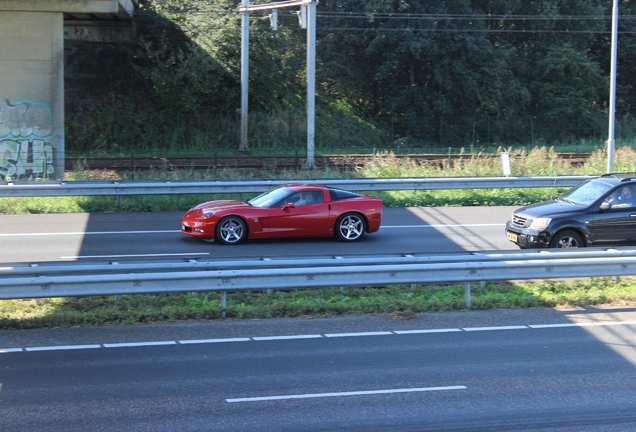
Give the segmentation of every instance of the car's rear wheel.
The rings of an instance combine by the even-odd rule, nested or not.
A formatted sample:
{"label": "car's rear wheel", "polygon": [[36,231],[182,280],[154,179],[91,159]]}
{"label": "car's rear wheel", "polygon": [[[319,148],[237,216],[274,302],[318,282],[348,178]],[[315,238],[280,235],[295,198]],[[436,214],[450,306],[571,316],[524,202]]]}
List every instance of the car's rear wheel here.
{"label": "car's rear wheel", "polygon": [[360,214],[354,213],[349,213],[341,216],[336,223],[336,236],[343,241],[355,241],[360,239],[364,234],[366,230],[366,221]]}
{"label": "car's rear wheel", "polygon": [[577,232],[570,230],[566,230],[557,233],[552,239],[550,243],[550,248],[575,248],[584,247],[583,239]]}
{"label": "car's rear wheel", "polygon": [[220,243],[228,245],[233,244],[237,244],[243,241],[247,234],[247,228],[245,223],[241,218],[234,216],[229,216],[220,220],[217,226],[216,233],[216,237]]}

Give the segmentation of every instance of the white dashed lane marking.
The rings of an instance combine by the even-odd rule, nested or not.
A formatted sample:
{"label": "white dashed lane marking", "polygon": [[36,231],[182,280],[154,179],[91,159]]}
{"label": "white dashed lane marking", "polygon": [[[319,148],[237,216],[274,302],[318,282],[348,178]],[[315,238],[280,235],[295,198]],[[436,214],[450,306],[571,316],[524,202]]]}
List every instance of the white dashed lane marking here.
{"label": "white dashed lane marking", "polygon": [[268,401],[298,399],[316,398],[337,397],[384,394],[422,392],[458,390],[462,390],[468,388],[465,386],[445,386],[443,387],[407,388],[397,389],[389,389],[365,391],[339,392],[327,393],[304,394],[271,396],[261,397],[253,397],[226,399],[226,402],[230,403],[245,402]]}
{"label": "white dashed lane marking", "polygon": [[587,323],[536,324],[532,325],[479,327],[432,329],[367,332],[341,333],[294,335],[250,337],[167,341],[155,341],[74,345],[47,346],[16,348],[0,348],[0,354],[7,353],[44,351],[107,348],[145,347],[152,346],[222,343],[258,341],[270,341],[327,338],[373,336],[424,334],[458,332],[499,331],[529,329],[542,329],[557,328],[603,326],[630,325],[636,325],[636,321],[611,321],[609,322]]}

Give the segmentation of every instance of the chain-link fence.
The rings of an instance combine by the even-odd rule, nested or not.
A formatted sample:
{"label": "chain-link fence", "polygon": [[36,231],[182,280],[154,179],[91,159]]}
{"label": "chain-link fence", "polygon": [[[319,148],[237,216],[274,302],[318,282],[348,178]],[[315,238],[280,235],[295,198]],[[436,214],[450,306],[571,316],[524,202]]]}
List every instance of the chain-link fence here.
{"label": "chain-link fence", "polygon": [[[367,153],[389,151],[399,154],[414,153],[441,153],[463,151],[472,153],[494,151],[499,147],[518,147],[567,146],[586,152],[602,146],[607,139],[608,121],[607,116],[589,115],[566,117],[532,116],[516,117],[448,117],[405,119],[390,117],[365,118],[317,112],[315,124],[315,154],[338,153]],[[102,116],[98,113],[70,113],[66,112],[66,143],[67,157],[145,155],[159,156],[184,155],[232,154],[238,151],[240,138],[240,115],[184,114],[166,118],[150,113],[118,113]],[[306,117],[304,112],[290,111],[275,113],[251,113],[248,122],[248,147],[253,154],[305,154],[307,142]],[[616,117],[616,145],[632,143],[636,140],[636,120],[630,114]]]}

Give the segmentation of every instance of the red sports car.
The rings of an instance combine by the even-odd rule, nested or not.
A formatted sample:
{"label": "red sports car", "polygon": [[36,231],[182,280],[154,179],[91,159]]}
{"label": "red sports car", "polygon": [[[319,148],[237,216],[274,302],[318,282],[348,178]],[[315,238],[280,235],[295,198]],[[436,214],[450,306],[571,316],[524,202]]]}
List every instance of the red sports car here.
{"label": "red sports car", "polygon": [[237,244],[246,239],[261,239],[303,237],[329,237],[334,236],[344,241],[357,241],[366,233],[373,233],[380,228],[383,206],[382,199],[371,195],[364,195],[330,187],[308,184],[286,184],[274,188],[248,201],[230,200],[220,200],[207,202],[194,207],[185,214],[182,221],[182,233],[209,241],[216,240],[223,244]]}

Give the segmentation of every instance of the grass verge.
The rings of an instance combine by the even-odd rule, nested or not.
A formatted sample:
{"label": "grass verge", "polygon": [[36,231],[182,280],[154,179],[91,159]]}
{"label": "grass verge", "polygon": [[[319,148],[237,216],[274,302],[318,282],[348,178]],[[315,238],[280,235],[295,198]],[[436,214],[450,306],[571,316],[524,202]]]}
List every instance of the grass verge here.
{"label": "grass verge", "polygon": [[[232,293],[228,299],[226,317],[233,319],[257,319],[306,316],[319,317],[361,314],[390,314],[395,317],[412,317],[415,313],[431,311],[453,311],[465,309],[463,285],[423,286],[413,289],[409,286],[358,289],[346,288],[276,292],[270,296],[263,292]],[[186,294],[123,296],[119,297],[62,298],[0,301],[0,329],[10,329],[81,326],[105,324],[130,324],[190,320],[221,319],[220,296],[214,292],[197,296]],[[611,304],[630,305],[636,302],[636,282],[630,278],[622,279],[617,283],[610,277],[585,280],[488,284],[484,287],[472,286],[472,309],[532,308]],[[0,198],[0,214],[129,211],[183,211],[205,200],[227,198],[223,196],[175,196],[91,197],[23,198]],[[345,173],[308,171],[277,174],[280,179],[299,179],[353,177],[371,178],[418,177],[501,176],[500,160],[471,157],[442,166],[397,158],[389,153],[377,155],[374,161],[358,171]],[[523,205],[550,198],[560,190],[514,188],[510,189],[430,191],[392,191],[379,193],[387,207],[430,206]],[[574,165],[557,157],[553,149],[537,148],[529,152],[508,150],[513,154],[512,176],[588,175],[604,173],[606,166],[606,154],[600,149],[582,165]],[[242,173],[223,171],[212,177],[194,173],[161,170],[145,174],[147,180],[187,180],[269,178],[271,173],[252,172],[248,178]],[[615,172],[636,171],[636,152],[629,147],[616,149]],[[87,178],[87,173],[78,170],[68,180],[101,180],[105,178]]]}
{"label": "grass verge", "polygon": [[[456,285],[419,285],[414,287],[401,285],[382,288],[332,288],[328,289],[264,292],[238,292],[227,295],[226,319],[260,319],[294,317],[328,317],[342,315],[376,314],[401,319],[415,319],[418,312],[465,311],[464,284]],[[0,329],[26,329],[117,324],[129,325],[149,323],[223,319],[219,293],[187,294],[129,295],[118,297],[55,298],[35,300],[9,300],[0,302]],[[615,279],[608,277],[558,281],[535,281],[519,283],[488,283],[483,287],[473,283],[471,310],[561,307],[597,305],[636,305],[636,279],[628,278]]]}

